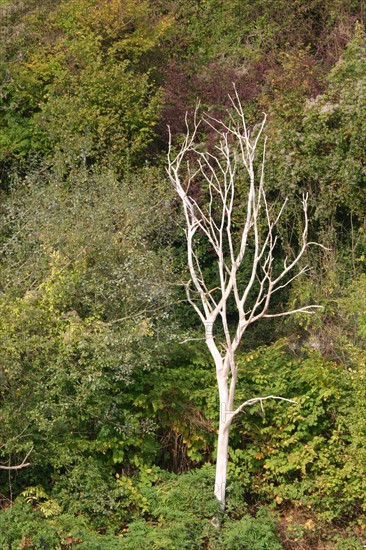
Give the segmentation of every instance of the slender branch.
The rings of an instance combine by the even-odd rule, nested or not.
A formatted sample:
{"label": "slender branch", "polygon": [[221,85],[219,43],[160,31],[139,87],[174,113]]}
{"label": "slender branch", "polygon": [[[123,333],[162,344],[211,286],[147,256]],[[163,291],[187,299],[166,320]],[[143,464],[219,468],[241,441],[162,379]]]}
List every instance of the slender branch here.
{"label": "slender branch", "polygon": [[283,316],[292,315],[298,313],[302,313],[313,314],[315,313],[314,309],[321,309],[324,307],[320,305],[308,305],[310,306],[306,306],[296,309],[292,310],[274,314],[263,314],[262,317],[265,318],[281,317]]}
{"label": "slender branch", "polygon": [[26,461],[30,455],[33,450],[33,445],[23,460],[21,464],[14,466],[10,466],[0,465],[0,469],[5,470],[18,470],[29,466],[30,465],[29,461],[28,464]]}
{"label": "slender branch", "polygon": [[179,344],[183,344],[191,341],[205,341],[205,337],[197,338],[188,337],[183,340],[179,341]]}
{"label": "slender branch", "polygon": [[226,414],[231,414],[234,416],[233,417],[240,413],[245,407],[253,405],[259,402],[262,404],[264,400],[272,399],[284,401],[289,402],[295,404],[297,404],[297,402],[291,399],[285,398],[278,396],[269,395],[269,396],[253,398],[246,401],[238,407],[235,411],[229,412]]}

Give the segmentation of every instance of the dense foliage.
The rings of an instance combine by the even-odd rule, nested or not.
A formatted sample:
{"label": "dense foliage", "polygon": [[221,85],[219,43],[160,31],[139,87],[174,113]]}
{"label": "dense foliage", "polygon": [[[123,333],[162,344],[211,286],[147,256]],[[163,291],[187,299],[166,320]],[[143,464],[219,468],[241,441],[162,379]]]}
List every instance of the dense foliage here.
{"label": "dense foliage", "polygon": [[[29,452],[30,467],[0,470],[0,548],[158,548],[267,549],[362,548],[366,540],[366,270],[366,140],[366,41],[361,0],[264,1],[185,0],[0,0],[2,39],[0,62],[0,196],[0,466],[17,466]],[[192,113],[198,97],[214,116],[222,116],[234,81],[251,125],[257,123],[263,110],[268,114],[266,181],[270,200],[290,199],[283,218],[277,255],[293,253],[299,241],[301,221],[298,196],[309,192],[311,239],[325,244],[326,250],[314,248],[306,260],[315,268],[276,299],[278,308],[313,302],[323,305],[321,314],[278,322],[266,321],[250,330],[240,350],[238,401],[269,393],[294,399],[296,404],[270,402],[247,409],[235,423],[230,439],[228,505],[219,530],[210,521],[218,513],[212,492],[218,412],[214,374],[197,319],[185,301],[183,285],[188,280],[182,216],[164,173],[168,123],[176,143],[182,139],[185,112]],[[212,262],[211,251],[201,246],[208,274]],[[199,135],[203,147],[213,147],[211,134]],[[237,197],[243,197],[245,183],[238,181]],[[197,200],[206,200],[197,188]]]}

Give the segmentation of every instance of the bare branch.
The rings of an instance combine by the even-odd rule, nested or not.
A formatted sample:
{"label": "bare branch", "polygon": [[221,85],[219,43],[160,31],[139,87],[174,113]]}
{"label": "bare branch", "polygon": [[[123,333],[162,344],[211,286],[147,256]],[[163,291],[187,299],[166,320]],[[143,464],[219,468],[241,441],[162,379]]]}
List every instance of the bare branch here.
{"label": "bare branch", "polygon": [[297,404],[297,402],[293,400],[278,396],[269,395],[269,396],[253,398],[246,401],[241,405],[234,411],[227,413],[233,415],[233,417],[240,413],[245,407],[253,405],[259,402],[262,407],[263,401],[270,399],[279,400],[289,402],[295,404]]}
{"label": "bare branch", "polygon": [[10,466],[0,465],[0,469],[5,470],[18,470],[29,466],[30,465],[29,461],[28,463],[26,462],[28,458],[33,450],[34,447],[32,445],[32,447],[27,454],[20,465]]}
{"label": "bare branch", "polygon": [[324,306],[316,305],[308,305],[310,306],[305,306],[300,308],[280,313],[272,314],[263,314],[262,318],[270,318],[286,316],[291,315],[298,313],[302,313],[313,314],[315,313],[314,309],[322,309],[323,307]]}

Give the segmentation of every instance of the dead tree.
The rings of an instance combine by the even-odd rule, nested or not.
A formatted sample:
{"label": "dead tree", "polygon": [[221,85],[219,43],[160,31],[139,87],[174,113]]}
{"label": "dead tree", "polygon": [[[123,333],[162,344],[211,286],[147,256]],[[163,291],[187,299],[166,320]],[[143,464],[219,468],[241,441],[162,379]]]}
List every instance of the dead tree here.
{"label": "dead tree", "polygon": [[[228,115],[228,122],[216,119],[207,114],[199,118],[197,106],[191,128],[186,115],[186,136],[178,152],[174,154],[170,137],[167,172],[182,203],[185,218],[188,262],[191,280],[186,284],[187,299],[198,315],[204,327],[206,343],[215,365],[220,407],[217,449],[216,475],[214,493],[223,510],[225,506],[229,432],[233,419],[246,407],[268,399],[292,400],[273,395],[252,398],[240,404],[235,404],[235,391],[238,373],[235,356],[244,334],[250,325],[261,319],[303,313],[311,313],[321,306],[309,305],[282,312],[270,312],[271,299],[275,293],[288,286],[294,279],[308,271],[309,266],[299,266],[308,246],[315,243],[308,242],[308,218],[307,195],[302,198],[304,224],[298,253],[274,268],[275,259],[274,252],[278,242],[276,228],[285,207],[286,201],[277,210],[277,215],[267,202],[264,185],[265,165],[265,139],[261,157],[258,161],[256,156],[266,119],[251,132],[247,126],[240,100],[234,87],[235,93],[231,98],[232,108]],[[205,275],[197,245],[202,239],[206,240],[215,257],[212,267],[216,272],[217,284],[210,286]],[[212,151],[197,144],[199,128],[208,127],[218,139]],[[250,265],[249,274],[245,284],[239,283],[239,273],[245,262]],[[228,321],[229,300],[235,307],[237,318],[234,328]],[[238,181],[242,191],[246,188],[244,201],[238,198]],[[197,198],[197,185],[201,191],[201,198]]]}

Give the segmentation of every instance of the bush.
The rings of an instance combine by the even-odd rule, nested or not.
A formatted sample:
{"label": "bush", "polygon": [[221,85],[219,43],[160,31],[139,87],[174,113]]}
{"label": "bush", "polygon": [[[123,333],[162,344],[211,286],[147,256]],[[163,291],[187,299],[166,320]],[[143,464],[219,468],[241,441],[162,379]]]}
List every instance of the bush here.
{"label": "bush", "polygon": [[18,498],[14,505],[9,507],[0,514],[0,548],[14,550],[29,548],[36,550],[53,550],[70,549],[76,547],[81,549],[100,550],[112,550],[120,548],[119,539],[113,536],[102,536],[93,531],[84,516],[77,517],[67,514],[61,514],[51,518],[45,518],[40,508],[35,509],[22,498]]}
{"label": "bush", "polygon": [[220,537],[220,542],[217,548],[235,550],[241,550],[244,548],[250,548],[253,550],[280,550],[283,548],[279,541],[276,532],[275,534],[276,522],[268,514],[266,508],[261,508],[255,518],[247,514],[238,521],[229,521],[225,523],[224,528]]}
{"label": "bush", "polygon": [[359,412],[365,408],[365,364],[360,360],[358,370],[347,371],[344,366],[328,360],[311,348],[287,342],[279,342],[272,346],[259,349],[242,358],[242,378],[238,393],[238,403],[249,396],[274,395],[294,399],[296,404],[282,403],[272,400],[265,401],[263,412],[257,407],[248,408],[238,420],[232,431],[229,469],[232,475],[241,481],[253,498],[276,505],[286,502],[310,511],[326,521],[347,520],[358,517],[366,507],[364,484],[363,448],[361,442],[366,427]]}

